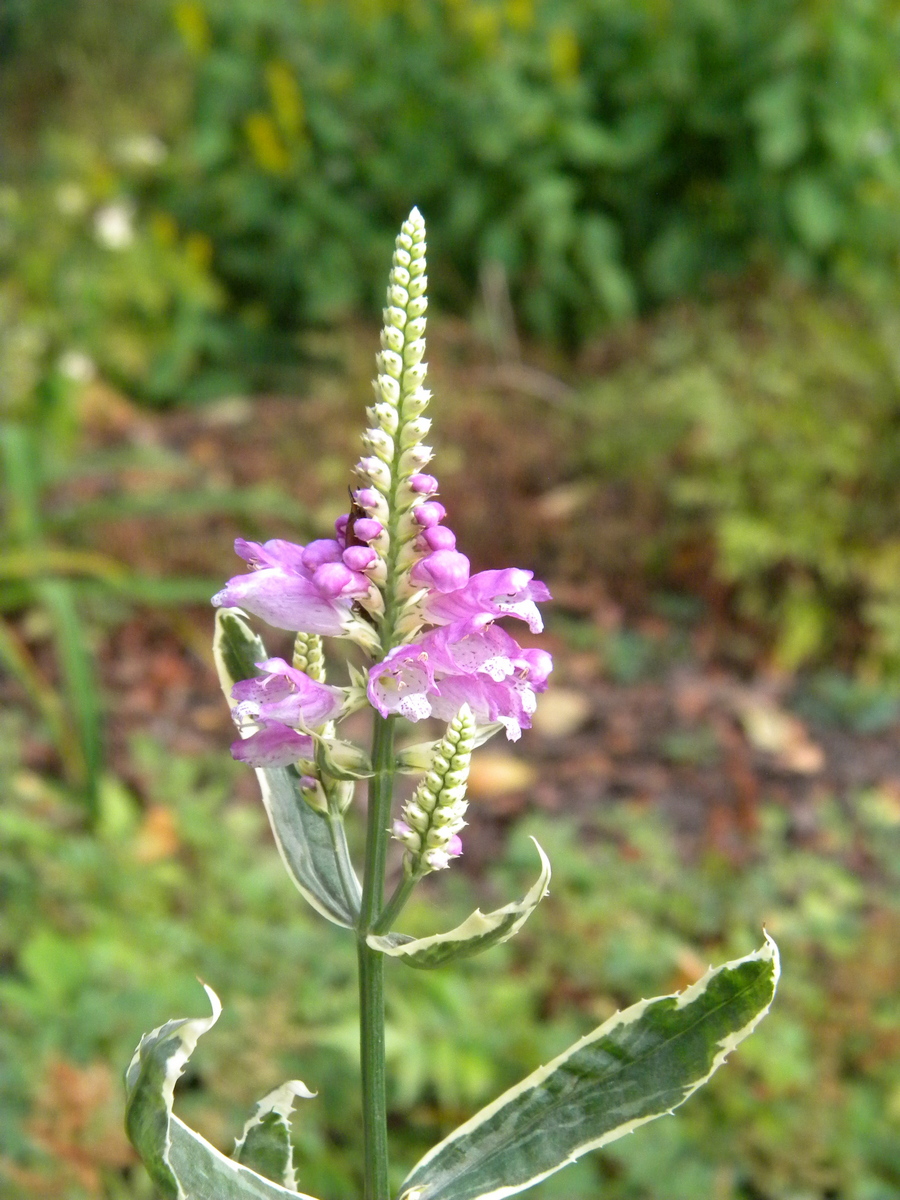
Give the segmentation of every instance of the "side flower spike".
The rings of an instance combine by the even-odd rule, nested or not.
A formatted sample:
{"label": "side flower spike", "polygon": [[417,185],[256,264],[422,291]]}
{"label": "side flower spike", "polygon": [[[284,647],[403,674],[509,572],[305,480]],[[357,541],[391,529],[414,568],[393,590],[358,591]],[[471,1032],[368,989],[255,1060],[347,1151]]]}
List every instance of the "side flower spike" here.
{"label": "side flower spike", "polygon": [[453,858],[462,854],[462,844],[459,834],[465,824],[464,817],[467,807],[465,795],[471,757],[476,735],[475,717],[470,707],[464,703],[449,725],[443,738],[436,748],[429,771],[419,784],[412,798],[402,809],[402,819],[394,823],[393,836],[407,847],[409,853],[405,860],[405,869],[410,876],[419,877],[429,872],[447,868]]}

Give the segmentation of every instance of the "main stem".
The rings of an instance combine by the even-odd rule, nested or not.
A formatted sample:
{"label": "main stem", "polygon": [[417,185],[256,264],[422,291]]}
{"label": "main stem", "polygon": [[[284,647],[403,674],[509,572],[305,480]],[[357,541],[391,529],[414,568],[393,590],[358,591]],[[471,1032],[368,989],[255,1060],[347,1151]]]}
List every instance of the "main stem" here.
{"label": "main stem", "polygon": [[367,947],[366,937],[375,925],[382,910],[394,771],[394,718],[376,716],[372,752],[373,775],[369,790],[365,868],[358,934],[360,1025],[365,1177],[365,1200],[389,1200],[384,1033],[384,955]]}

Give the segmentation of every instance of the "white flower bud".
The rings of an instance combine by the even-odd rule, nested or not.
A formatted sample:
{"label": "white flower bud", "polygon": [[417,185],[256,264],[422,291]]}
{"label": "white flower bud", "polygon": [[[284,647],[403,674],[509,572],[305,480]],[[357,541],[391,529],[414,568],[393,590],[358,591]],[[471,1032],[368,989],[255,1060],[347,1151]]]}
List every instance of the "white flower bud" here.
{"label": "white flower bud", "polygon": [[404,396],[403,403],[403,412],[406,417],[410,419],[422,413],[427,406],[431,398],[432,393],[427,389],[420,387],[409,394]]}
{"label": "white flower bud", "polygon": [[394,454],[394,440],[381,429],[368,429],[363,435],[362,440],[364,447],[388,463],[392,462]]}
{"label": "white flower bud", "polygon": [[422,443],[411,447],[403,452],[400,459],[399,468],[401,477],[407,477],[420,471],[430,462],[433,456],[433,448]]}
{"label": "white flower bud", "polygon": [[418,339],[418,340],[407,342],[404,346],[402,354],[404,366],[408,368],[419,364],[422,360],[426,347],[425,339]]}
{"label": "white flower bud", "polygon": [[400,265],[392,267],[389,278],[391,285],[397,285],[405,287],[410,283],[410,272]]}
{"label": "white flower bud", "polygon": [[394,250],[393,260],[394,264],[409,268],[411,259],[409,252],[405,249],[399,247]]}
{"label": "white flower bud", "polygon": [[383,324],[387,327],[393,327],[402,331],[407,321],[407,314],[405,307],[392,305],[383,310]]}
{"label": "white flower bud", "polygon": [[411,232],[408,228],[408,222],[404,222],[401,231],[396,240],[398,248],[407,251],[411,251],[413,247],[413,242]]}
{"label": "white flower bud", "polygon": [[428,433],[432,424],[430,418],[418,417],[413,420],[406,422],[400,431],[400,445],[404,450],[418,444]]}
{"label": "white flower bud", "polygon": [[416,318],[409,320],[405,328],[405,338],[409,340],[416,340],[421,339],[425,336],[426,320],[424,316],[420,316]]}
{"label": "white flower bud", "polygon": [[427,276],[421,275],[410,281],[408,288],[409,297],[411,300],[424,297],[427,287]]}
{"label": "white flower bud", "polygon": [[388,289],[387,294],[389,305],[403,309],[407,309],[410,298],[408,292],[404,287],[397,285],[391,285]]}
{"label": "white flower bud", "polygon": [[427,299],[425,295],[408,300],[406,308],[409,317],[414,319],[424,316],[427,309]]}
{"label": "white flower bud", "polygon": [[[410,263],[410,273],[413,278],[420,275],[424,272],[426,265],[423,252],[423,256],[414,260]],[[426,250],[424,242],[421,246],[422,251]]]}
{"label": "white flower bud", "polygon": [[385,325],[381,332],[381,343],[383,348],[392,350],[396,353],[400,353],[404,351],[405,340],[404,333],[400,329],[393,325]]}
{"label": "white flower bud", "polygon": [[410,801],[403,809],[403,815],[406,822],[415,829],[420,832],[424,832],[429,829],[431,822],[430,814],[426,812],[414,801]]}
{"label": "white flower bud", "polygon": [[376,385],[377,392],[383,400],[394,405],[398,405],[400,398],[400,389],[398,381],[389,375],[383,374],[378,375]]}
{"label": "white flower bud", "polygon": [[430,871],[435,871],[448,868],[451,860],[449,855],[443,850],[433,848],[428,850],[422,855],[421,860],[422,864]]}
{"label": "white flower bud", "polygon": [[382,401],[374,406],[367,408],[366,413],[370,426],[379,428],[392,436],[396,433],[399,422],[399,416],[396,407]]}
{"label": "white flower bud", "polygon": [[396,379],[399,379],[403,371],[404,363],[401,355],[391,350],[384,350],[377,356],[376,361],[377,369],[381,372],[387,374]]}
{"label": "white flower bud", "polygon": [[364,479],[368,481],[378,490],[386,494],[390,489],[392,478],[391,472],[386,464],[376,457],[365,457],[358,462],[356,469],[357,473]]}

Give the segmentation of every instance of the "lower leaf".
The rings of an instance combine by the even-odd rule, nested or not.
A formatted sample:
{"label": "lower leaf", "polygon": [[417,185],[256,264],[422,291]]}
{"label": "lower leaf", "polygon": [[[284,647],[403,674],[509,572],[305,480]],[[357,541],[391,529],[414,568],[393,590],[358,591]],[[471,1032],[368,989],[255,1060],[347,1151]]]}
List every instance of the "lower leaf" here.
{"label": "lower leaf", "polygon": [[[204,985],[213,1010],[209,1018],[172,1020],[143,1037],[126,1072],[126,1130],[163,1200],[315,1200],[290,1186],[281,1186],[238,1161],[227,1157],[172,1114],[174,1087],[199,1039],[219,1019],[221,1004],[212,989]],[[264,1118],[279,1106],[287,1130],[288,1088],[291,1096],[308,1094],[306,1087],[295,1080],[260,1102],[256,1116],[247,1126],[237,1149],[246,1144],[246,1137],[258,1117]],[[293,1181],[292,1165],[286,1156],[276,1163],[269,1140],[267,1162]]]}
{"label": "lower leaf", "polygon": [[497,1099],[426,1154],[404,1181],[400,1200],[496,1200],[523,1191],[584,1155],[675,1109],[705,1082],[768,1011],[780,972],[777,945],[766,935],[766,944],[755,953],[713,970],[680,994],[643,1001],[618,1014]]}

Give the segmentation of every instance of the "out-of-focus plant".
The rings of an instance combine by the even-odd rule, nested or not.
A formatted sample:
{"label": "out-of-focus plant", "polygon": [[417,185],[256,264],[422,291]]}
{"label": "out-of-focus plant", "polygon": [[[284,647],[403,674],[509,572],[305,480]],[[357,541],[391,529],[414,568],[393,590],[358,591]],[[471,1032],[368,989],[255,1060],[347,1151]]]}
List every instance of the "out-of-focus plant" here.
{"label": "out-of-focus plant", "polygon": [[[44,189],[0,192],[0,365],[0,659],[35,704],[60,755],[69,784],[81,792],[95,816],[102,760],[102,709],[92,658],[92,599],[99,590],[127,600],[166,603],[205,598],[210,584],[204,580],[149,578],[128,569],[90,544],[90,532],[95,522],[149,516],[290,511],[302,522],[305,513],[275,489],[256,489],[250,496],[227,489],[200,488],[162,449],[134,444],[109,452],[84,453],[82,398],[101,375],[154,400],[170,399],[198,370],[199,343],[216,306],[216,290],[201,264],[200,241],[168,239],[141,228],[135,210],[104,162],[76,157],[83,175],[66,175]],[[46,676],[14,616],[25,614],[53,640],[58,680]],[[157,163],[164,149],[152,137],[121,146],[118,152],[137,169]],[[145,475],[138,495],[114,483],[131,467],[141,467]],[[71,495],[93,475],[104,483],[99,498],[77,500]],[[164,232],[170,227],[160,218],[155,223]]]}
{"label": "out-of-focus plant", "polygon": [[606,482],[660,500],[654,571],[671,579],[686,546],[701,549],[711,543],[713,573],[734,589],[738,610],[762,630],[779,664],[786,669],[830,659],[896,676],[900,668],[900,548],[894,516],[900,496],[900,380],[896,356],[897,330],[889,315],[876,325],[852,306],[799,289],[775,288],[698,310],[668,314],[641,340],[641,352],[588,387],[576,407],[580,433],[576,457]]}
{"label": "out-of-focus plant", "polygon": [[416,0],[410,2],[181,0],[173,10],[194,74],[191,114],[153,191],[184,227],[211,238],[213,267],[240,318],[286,331],[335,319],[377,296],[377,263],[389,244],[391,212],[415,198],[430,210],[443,303],[469,306],[481,271],[503,271],[525,326],[535,333],[574,342],[650,303],[697,290],[709,275],[737,272],[761,260],[805,277],[835,278],[878,295],[896,294],[900,245],[894,214],[900,201],[900,76],[900,26],[892,3],[743,0],[585,4],[577,0]]}
{"label": "out-of-focus plant", "polygon": [[16,366],[16,341],[26,338],[31,349],[32,370],[61,368],[75,375],[94,370],[129,394],[155,404],[194,398],[199,380],[205,380],[208,395],[226,393],[241,386],[241,377],[203,374],[213,357],[222,362],[219,343],[226,337],[217,320],[223,297],[209,270],[210,245],[200,234],[184,235],[164,213],[139,209],[137,187],[164,162],[167,150],[158,137],[137,134],[119,140],[106,155],[88,141],[55,138],[43,161],[44,180],[0,191],[0,329],[20,377],[5,380],[4,411],[16,406],[23,391],[22,368]]}

